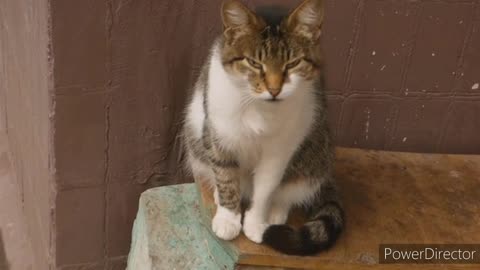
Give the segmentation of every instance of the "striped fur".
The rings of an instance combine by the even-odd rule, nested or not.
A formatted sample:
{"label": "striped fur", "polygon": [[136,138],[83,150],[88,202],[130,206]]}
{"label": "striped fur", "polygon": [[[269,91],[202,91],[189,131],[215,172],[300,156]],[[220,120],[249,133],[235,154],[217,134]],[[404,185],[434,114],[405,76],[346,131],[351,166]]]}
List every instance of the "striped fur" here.
{"label": "striped fur", "polygon": [[[235,238],[242,230],[248,238],[257,243],[262,242],[288,254],[308,255],[332,246],[343,228],[344,217],[332,171],[334,157],[327,123],[325,94],[322,79],[322,55],[317,45],[323,19],[323,2],[319,0],[307,0],[287,16],[273,8],[262,9],[255,14],[239,1],[229,0],[222,5],[224,32],[214,43],[209,57],[196,83],[187,111],[182,135],[188,156],[188,164],[197,179],[207,179],[214,189],[217,211],[212,221],[212,228],[218,237],[227,240]],[[305,207],[309,213],[309,221],[301,228],[297,230],[284,224],[292,207]],[[241,225],[242,210],[240,206],[243,198],[250,201]]]}

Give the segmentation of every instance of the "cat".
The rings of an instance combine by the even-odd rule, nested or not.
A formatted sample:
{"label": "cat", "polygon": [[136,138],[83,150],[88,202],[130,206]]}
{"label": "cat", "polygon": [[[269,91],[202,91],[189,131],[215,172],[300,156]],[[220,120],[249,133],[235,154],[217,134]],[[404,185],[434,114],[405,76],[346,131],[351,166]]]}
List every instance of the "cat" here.
{"label": "cat", "polygon": [[[323,58],[318,45],[324,14],[323,0],[306,0],[288,15],[280,17],[271,9],[263,9],[270,12],[253,12],[238,0],[229,0],[222,4],[221,12],[224,29],[223,34],[214,41],[210,54],[193,89],[192,98],[188,104],[182,133],[189,167],[196,179],[208,179],[214,190],[214,197],[217,208],[212,221],[212,230],[220,239],[231,240],[238,236],[242,229],[247,238],[256,243],[264,243],[285,254],[306,255],[313,254],[332,246],[344,227],[344,215],[335,181],[332,174],[334,153],[327,123],[326,99],[323,84]],[[308,211],[308,221],[301,228],[297,229],[285,224],[291,208],[296,206],[305,207]],[[241,199],[246,199],[251,203],[244,214],[242,223]]]}

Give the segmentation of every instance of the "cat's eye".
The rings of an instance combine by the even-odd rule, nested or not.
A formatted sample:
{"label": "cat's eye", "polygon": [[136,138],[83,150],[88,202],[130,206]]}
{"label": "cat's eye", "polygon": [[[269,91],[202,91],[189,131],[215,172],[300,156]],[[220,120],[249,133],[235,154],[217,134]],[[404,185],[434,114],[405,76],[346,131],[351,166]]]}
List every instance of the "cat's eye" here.
{"label": "cat's eye", "polygon": [[301,59],[296,59],[298,60],[295,60],[291,62],[290,62],[284,67],[287,69],[291,69],[299,65],[301,61]]}
{"label": "cat's eye", "polygon": [[262,69],[262,65],[258,62],[250,58],[246,58],[249,65],[257,69]]}

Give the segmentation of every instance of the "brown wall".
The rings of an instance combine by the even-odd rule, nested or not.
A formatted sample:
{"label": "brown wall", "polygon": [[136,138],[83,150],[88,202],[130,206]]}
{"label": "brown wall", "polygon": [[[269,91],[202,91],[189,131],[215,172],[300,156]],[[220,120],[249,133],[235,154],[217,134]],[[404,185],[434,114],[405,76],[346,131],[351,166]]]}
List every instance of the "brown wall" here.
{"label": "brown wall", "polygon": [[49,15],[47,1],[43,0],[30,1],[26,0],[0,0],[0,102],[4,109],[0,117],[6,117],[10,147],[14,153],[14,162],[24,210],[28,224],[35,254],[35,269],[48,269],[49,265],[48,259],[55,251],[51,249],[52,231],[51,207],[53,195],[52,176],[53,170],[51,161],[52,157],[50,145],[52,131],[50,121],[50,113],[51,101],[49,93],[51,77],[48,50],[49,43],[48,26]]}
{"label": "brown wall", "polygon": [[[57,203],[59,209],[57,247],[60,251],[57,261],[58,265],[93,262],[112,257],[121,259],[128,253],[131,226],[139,193],[149,186],[182,182],[187,179],[176,177],[178,169],[175,138],[187,90],[191,85],[212,40],[220,31],[218,8],[220,1],[69,1],[53,1],[53,35],[55,58],[55,88],[57,97],[56,146],[57,165],[60,187]],[[405,151],[480,153],[479,119],[474,116],[480,113],[480,90],[471,90],[474,83],[480,81],[480,16],[479,5],[472,1],[330,1],[327,8],[323,45],[326,51],[328,85],[332,124],[339,145]],[[93,222],[82,225],[84,233],[73,236],[66,233],[78,231],[78,223],[90,216]],[[265,1],[250,1],[250,3],[276,3],[281,1]],[[300,1],[282,1],[290,6]],[[68,211],[76,204],[78,211]]]}
{"label": "brown wall", "polygon": [[336,129],[337,140],[339,145],[403,151],[426,152],[480,153],[480,118],[476,117],[480,112],[480,89],[474,89],[475,84],[480,82],[480,10],[478,1],[329,1],[329,16],[326,22],[324,46],[327,52],[328,76],[333,125]]}
{"label": "brown wall", "polygon": [[[29,194],[24,202],[38,200],[37,212],[31,212],[32,224],[43,224],[43,218],[48,217],[47,193],[54,198],[52,227],[41,225],[45,236],[37,237],[37,249],[51,238],[51,249],[58,251],[49,258],[60,269],[103,269],[107,267],[121,270],[129,248],[130,232],[140,192],[148,187],[189,181],[179,176],[177,132],[187,92],[206,54],[211,41],[220,31],[218,7],[221,0],[198,1],[54,0],[50,0],[53,77],[48,74],[46,22],[46,0],[28,6],[26,0],[0,0],[1,5],[18,13],[0,14],[2,22],[2,53],[8,54],[2,70],[8,79],[6,86],[10,136],[17,152],[18,171],[30,192],[34,190],[41,195]],[[471,89],[480,79],[480,4],[476,1],[406,1],[328,0],[323,44],[326,54],[331,123],[339,145],[391,150],[466,153],[480,153],[480,117],[480,89]],[[50,169],[58,189],[48,190],[48,160],[55,156]],[[291,6],[299,1],[250,0],[250,4],[281,2]],[[55,102],[54,112],[48,114],[48,92],[51,88]],[[18,11],[31,11],[30,17],[20,16]],[[27,145],[34,154],[27,157]],[[47,147],[52,133],[52,149]],[[50,227],[55,232],[49,239]]]}
{"label": "brown wall", "polygon": [[[60,1],[52,1],[53,46],[55,58],[56,128],[55,150],[59,185],[57,201],[57,265],[88,264],[97,262],[96,267],[123,265],[129,248],[131,226],[136,211],[139,194],[148,187],[186,181],[175,177],[178,167],[173,145],[185,93],[190,84],[192,60],[196,59],[196,67],[206,51],[205,43],[196,57],[191,49],[195,45],[190,38],[194,26],[198,35],[203,28],[199,24],[209,18],[207,12],[202,12],[190,22],[181,23],[173,15],[185,10],[188,14],[194,14],[193,10],[209,10],[217,7],[214,3],[193,1],[134,1],[130,2],[110,1]],[[164,47],[168,39],[173,46]],[[209,33],[208,40],[212,39],[215,33]],[[81,222],[83,231],[78,231]]]}

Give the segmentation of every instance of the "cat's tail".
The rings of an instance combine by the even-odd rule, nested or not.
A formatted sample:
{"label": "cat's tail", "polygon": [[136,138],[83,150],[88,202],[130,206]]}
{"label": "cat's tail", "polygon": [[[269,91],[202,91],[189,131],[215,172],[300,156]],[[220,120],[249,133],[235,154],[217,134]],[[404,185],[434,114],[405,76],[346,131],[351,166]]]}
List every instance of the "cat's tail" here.
{"label": "cat's tail", "polygon": [[[344,212],[335,195],[335,200],[324,200],[325,198],[316,201],[316,205],[313,206],[314,211],[310,215],[309,221],[298,229],[286,224],[269,226],[264,233],[263,238],[263,243],[278,251],[291,255],[312,255],[324,250],[329,249],[336,241],[344,227]],[[331,196],[329,199],[333,199]]]}

